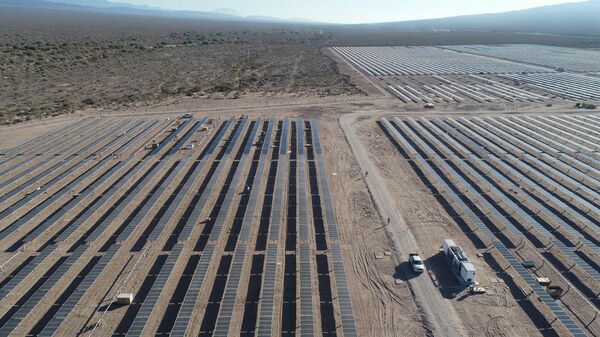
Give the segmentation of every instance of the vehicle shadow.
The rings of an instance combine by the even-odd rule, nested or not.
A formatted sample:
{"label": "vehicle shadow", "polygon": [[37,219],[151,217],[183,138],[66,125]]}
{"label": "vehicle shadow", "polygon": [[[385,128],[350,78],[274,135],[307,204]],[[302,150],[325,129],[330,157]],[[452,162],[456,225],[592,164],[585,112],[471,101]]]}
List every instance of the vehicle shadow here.
{"label": "vehicle shadow", "polygon": [[451,270],[447,263],[443,251],[438,253],[425,260],[426,269],[428,274],[444,298],[449,299],[454,299],[466,289],[468,288],[468,285],[461,283]]}
{"label": "vehicle shadow", "polygon": [[403,262],[396,266],[394,276],[395,279],[399,279],[403,281],[409,281],[420,276],[421,274],[419,273],[415,273],[412,269],[412,267],[409,261],[403,261]]}

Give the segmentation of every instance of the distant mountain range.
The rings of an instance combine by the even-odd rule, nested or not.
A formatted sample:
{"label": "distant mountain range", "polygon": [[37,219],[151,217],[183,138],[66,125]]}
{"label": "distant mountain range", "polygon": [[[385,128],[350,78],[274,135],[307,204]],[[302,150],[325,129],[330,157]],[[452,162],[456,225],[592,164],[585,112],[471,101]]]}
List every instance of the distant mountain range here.
{"label": "distant mountain range", "polygon": [[[353,25],[347,25],[352,27],[379,28],[406,31],[442,31],[453,30],[511,32],[518,32],[538,34],[560,34],[589,35],[600,36],[600,0],[590,0],[586,2],[562,4],[494,14],[485,14],[425,20]],[[308,20],[294,18],[290,19],[260,16],[241,16],[235,10],[224,8],[208,11],[166,10],[148,6],[141,6],[105,0],[0,0],[0,6],[5,7],[38,8],[61,10],[69,10],[153,16],[159,16],[213,20],[316,24],[318,23]]]}
{"label": "distant mountain range", "polygon": [[223,8],[210,11],[167,10],[155,7],[135,5],[131,4],[104,0],[0,0],[0,7],[11,7],[62,10],[84,11],[108,13],[150,16],[158,16],[201,19],[210,20],[246,21],[259,22],[296,23],[314,23],[314,21],[300,18],[281,18],[262,16],[241,16],[235,10]]}
{"label": "distant mountain range", "polygon": [[585,2],[554,5],[501,13],[461,16],[437,19],[371,24],[371,26],[379,26],[404,30],[465,30],[519,32],[529,33],[552,34],[600,35],[600,0],[591,0]]}

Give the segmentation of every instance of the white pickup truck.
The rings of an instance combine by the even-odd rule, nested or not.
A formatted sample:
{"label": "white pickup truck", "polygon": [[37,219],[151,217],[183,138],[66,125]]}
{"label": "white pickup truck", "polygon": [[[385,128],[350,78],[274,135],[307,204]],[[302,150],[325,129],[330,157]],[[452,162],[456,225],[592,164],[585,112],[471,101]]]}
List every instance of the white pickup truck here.
{"label": "white pickup truck", "polygon": [[411,253],[410,255],[409,253],[409,261],[411,265],[412,269],[415,273],[422,273],[425,269],[424,263],[423,262],[419,255],[415,253]]}

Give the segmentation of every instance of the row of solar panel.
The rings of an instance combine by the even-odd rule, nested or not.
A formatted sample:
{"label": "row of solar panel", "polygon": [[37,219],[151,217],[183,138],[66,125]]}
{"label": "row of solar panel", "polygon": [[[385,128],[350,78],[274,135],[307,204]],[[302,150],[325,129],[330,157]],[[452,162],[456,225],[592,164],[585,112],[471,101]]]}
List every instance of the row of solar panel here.
{"label": "row of solar panel", "polygon": [[[514,168],[518,169],[535,179],[540,186],[544,186],[553,193],[571,202],[573,206],[579,209],[583,209],[582,214],[587,213],[591,208],[591,204],[563,186],[560,183],[550,179],[546,174],[534,166],[536,165],[526,164],[517,157],[511,154],[507,154],[504,159]],[[487,137],[506,148],[511,148],[513,145],[505,141],[502,138],[488,132]],[[468,122],[469,125],[478,130],[482,134],[489,131],[474,123]]]}
{"label": "row of solar panel", "polygon": [[180,234],[179,239],[180,240],[184,241],[188,239],[194,227],[199,221],[201,213],[202,212],[212,193],[212,191],[223,171],[227,163],[227,160],[236,144],[243,130],[245,125],[248,121],[248,119],[244,118],[231,138],[228,145],[225,150],[225,154],[220,161],[205,190],[191,212]]}
{"label": "row of solar panel", "polygon": [[[202,256],[195,270],[186,293],[184,297],[184,301],[174,314],[177,316],[171,330],[171,335],[185,335],[189,319],[193,309],[208,267],[214,251],[214,246],[210,245],[204,247]],[[157,288],[153,286],[148,294],[152,301],[145,300],[143,304],[128,332],[126,336],[136,336],[141,334],[154,308],[156,301],[152,299],[159,297],[162,288]],[[225,122],[225,127],[220,130],[211,141],[208,150],[194,171],[199,173],[193,175],[194,179],[198,177],[200,171],[207,161],[226,131],[232,123],[232,118]],[[164,214],[168,217],[163,216],[159,221],[166,225],[169,221],[177,207],[174,207],[170,213],[168,209]],[[238,128],[231,140],[230,145],[235,143],[235,141],[241,132],[242,128]],[[181,189],[176,198],[180,196],[180,194],[182,199],[187,192],[187,189]],[[156,232],[157,226],[149,237],[157,237],[161,234]],[[223,157],[220,162],[226,162],[227,158]],[[211,193],[206,188],[203,193]],[[216,175],[214,175],[208,179],[213,180]],[[180,244],[173,246],[177,248]],[[161,233],[164,226],[161,226]],[[169,206],[170,210],[173,203]],[[188,207],[194,207],[193,204]]]}
{"label": "row of solar panel", "polygon": [[[0,202],[4,203],[11,198],[25,191],[32,190],[30,193],[22,198],[21,203],[23,199],[28,200],[44,192],[55,184],[67,175],[83,165],[86,162],[92,161],[90,157],[87,157],[83,160],[76,156],[72,156],[67,160],[55,160],[58,162],[49,168],[17,186],[0,197]],[[59,175],[44,183],[43,181],[46,177],[50,177],[59,171]],[[21,205],[23,205],[18,202],[11,205],[14,210]],[[56,170],[59,168],[63,168],[63,165],[67,170],[60,174],[61,170]],[[16,175],[7,181],[8,182],[14,178],[15,180],[20,175]],[[72,162],[76,167],[74,168],[66,164],[68,164]],[[29,174],[29,169],[22,173],[24,174]],[[46,159],[52,159],[55,157],[49,157]],[[40,164],[44,164],[46,162],[40,162]],[[38,188],[36,190],[35,186],[36,184]]]}
{"label": "row of solar panel", "polygon": [[[72,304],[73,301],[68,301],[66,302],[67,306],[64,308],[68,308],[68,306]],[[45,248],[48,250],[53,250],[54,248],[53,246]],[[109,249],[106,255],[109,255],[111,253],[111,249]],[[49,328],[45,330],[52,331],[52,328]],[[51,320],[50,323],[50,324],[54,324]],[[44,254],[41,254],[42,257]],[[85,281],[84,284],[83,282],[84,286],[85,286]],[[101,267],[100,271],[102,269]],[[90,274],[93,275],[93,274],[94,273]],[[77,249],[76,252],[78,251]],[[92,272],[94,271],[93,269]],[[41,257],[40,258],[37,259],[40,259]],[[174,178],[174,175],[173,176]]]}
{"label": "row of solar panel", "polygon": [[537,126],[531,124],[524,120],[519,123],[506,118],[497,118],[498,126],[504,125],[506,127],[511,127],[512,129],[505,129],[515,136],[519,136],[526,142],[531,144],[540,150],[540,154],[545,158],[550,155],[559,160],[560,167],[568,171],[567,166],[572,167],[585,173],[592,171],[596,175],[600,174],[600,170],[582,160],[576,156],[577,151],[568,147],[563,142],[559,142],[536,131]]}
{"label": "row of solar panel", "polygon": [[[475,224],[486,239],[492,241],[494,245],[511,265],[544,302],[555,314],[560,322],[575,336],[585,336],[585,334],[562,309],[539,285],[536,279],[531,276],[501,242],[497,240],[494,234],[487,227],[472,211],[456,193],[446,183],[430,165],[420,156],[412,157],[425,174],[432,179],[435,184],[441,187],[441,188],[459,208],[459,212],[468,217],[471,222]],[[402,148],[407,150],[407,153],[415,153],[417,152],[413,147],[395,127],[401,127],[399,124],[393,125],[385,118],[381,118],[384,124],[393,135],[395,140],[400,144]],[[551,302],[545,300],[547,295]],[[540,288],[543,292],[537,292]]]}
{"label": "row of solar panel", "polygon": [[[56,200],[69,193],[80,183],[88,178],[104,167],[114,162],[107,158],[106,159],[98,163],[61,188],[44,201],[31,210],[22,217],[16,220],[3,231],[0,235],[0,240],[4,239],[10,234],[29,221],[36,215],[43,211],[47,207],[51,205],[56,206],[54,203]],[[38,193],[33,193],[6,209],[7,214],[16,210],[38,195]],[[67,170],[56,178],[56,180],[60,180],[64,178],[72,178],[70,174],[72,170]],[[82,194],[90,190],[90,188],[95,188],[96,186],[92,184],[83,189]],[[135,137],[127,144],[133,144],[134,141],[143,134],[139,134]],[[84,164],[83,162],[73,167],[73,171]],[[70,205],[76,205],[70,201],[69,201]]]}
{"label": "row of solar panel", "polygon": [[[553,243],[562,253],[566,255],[589,275],[597,281],[600,281],[600,274],[596,270],[564,244],[558,238],[539,222],[530,215],[522,203],[517,204],[508,198],[509,192],[502,192],[471,167],[462,160],[453,160],[454,165],[458,167],[470,180],[475,180],[479,182],[480,186],[485,186],[489,190],[488,195],[493,198],[497,198],[500,202],[505,204],[506,210],[514,212],[511,216],[520,218],[522,226],[529,225],[533,227],[525,229],[527,232],[533,228],[540,234],[547,239],[546,244]],[[480,205],[484,205],[491,213],[497,221],[502,223],[507,228],[518,238],[523,239],[525,238],[518,229],[496,209],[497,205],[492,205],[481,195],[471,187],[467,186],[468,191]],[[425,136],[431,141],[439,147],[446,148],[438,139],[444,139],[444,141],[452,143],[460,148],[463,146],[455,142],[449,137],[443,137],[443,133],[440,129],[437,138],[424,128],[408,119],[409,123],[416,127],[422,132],[420,136]],[[425,124],[432,126],[432,124],[425,122]],[[512,186],[518,189],[517,185]],[[462,183],[466,183],[462,178]],[[449,148],[448,151],[453,151]],[[464,148],[461,149],[468,151]]]}
{"label": "row of solar panel", "polygon": [[[32,147],[28,147],[26,151],[24,151],[17,156],[4,160],[0,165],[3,165],[11,162],[17,159],[25,159],[20,163],[32,158],[23,156],[25,154],[36,156],[44,154],[50,154],[62,145],[75,140],[87,131],[92,129],[97,126],[97,122],[101,119],[86,119],[84,123],[80,123],[72,129],[69,129],[54,136]],[[78,133],[74,133],[80,130],[85,130]],[[40,153],[37,153],[38,150],[44,152]]]}
{"label": "row of solar panel", "polygon": [[16,153],[24,154],[25,150],[29,149],[32,144],[39,142],[42,144],[47,144],[51,143],[53,139],[57,139],[71,132],[75,129],[77,129],[78,125],[89,123],[92,120],[97,120],[93,118],[85,118],[79,120],[75,122],[69,123],[61,127],[54,129],[36,137],[24,143],[18,145],[10,149],[5,150],[0,153],[5,160],[0,162],[0,166],[4,165],[9,159],[13,157],[8,155]]}
{"label": "row of solar panel", "polygon": [[[90,149],[92,149],[100,143],[109,140],[109,136],[118,133],[132,121],[126,121],[122,124],[114,120],[110,123],[106,122],[96,127],[94,132],[86,136],[83,141],[79,140],[68,146],[62,149],[62,155],[47,156],[37,163],[20,172],[14,173],[15,169],[24,167],[27,164],[24,162],[0,172],[0,177],[8,173],[11,177],[0,184],[0,189],[4,188],[24,178],[34,172],[38,169],[52,163],[52,165],[44,171],[32,177],[27,181],[16,186],[12,191],[18,190],[21,191],[40,181],[50,174],[56,172],[56,170],[63,167],[68,168],[68,163],[75,163],[79,160],[80,154],[86,153]],[[4,196],[0,201],[5,201],[8,197]],[[31,157],[30,161],[37,159],[37,157]]]}

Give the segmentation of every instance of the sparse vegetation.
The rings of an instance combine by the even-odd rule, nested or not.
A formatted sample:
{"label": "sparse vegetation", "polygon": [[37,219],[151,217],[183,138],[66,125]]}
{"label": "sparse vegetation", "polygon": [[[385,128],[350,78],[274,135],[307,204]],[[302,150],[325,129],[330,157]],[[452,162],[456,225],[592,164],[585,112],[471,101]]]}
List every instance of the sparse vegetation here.
{"label": "sparse vegetation", "polygon": [[13,123],[21,120],[65,113],[88,107],[113,107],[152,103],[172,97],[206,97],[235,99],[249,94],[311,96],[315,97],[360,94],[349,78],[339,73],[336,63],[322,52],[323,47],[339,45],[413,45],[491,43],[539,43],[591,47],[599,45],[596,38],[533,35],[506,33],[404,31],[383,27],[368,29],[348,27],[237,22],[224,22],[95,14],[78,14],[56,11],[28,11],[21,8],[9,11],[0,11],[0,123]]}
{"label": "sparse vegetation", "polygon": [[[22,116],[41,117],[61,113],[68,113],[81,108],[121,106],[153,102],[176,96],[199,96],[225,98],[238,98],[250,93],[274,94],[287,92],[293,95],[314,96],[355,94],[360,93],[345,76],[338,73],[335,62],[320,52],[322,44],[314,42],[327,40],[316,27],[300,26],[285,30],[278,26],[263,24],[206,22],[189,20],[134,18],[111,19],[111,25],[106,24],[107,16],[91,15],[84,22],[57,12],[43,20],[37,20],[33,14],[0,15],[0,71],[2,75],[0,86],[0,120],[5,123],[19,122]],[[294,65],[300,52],[305,54],[297,72],[293,74]],[[61,25],[64,21],[68,22],[68,27]]]}

